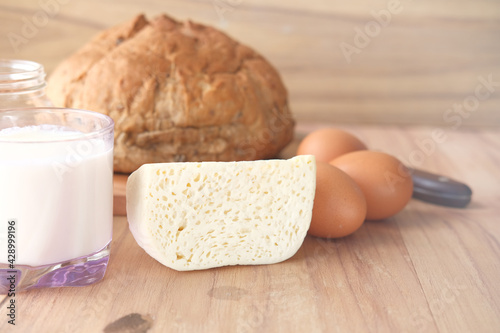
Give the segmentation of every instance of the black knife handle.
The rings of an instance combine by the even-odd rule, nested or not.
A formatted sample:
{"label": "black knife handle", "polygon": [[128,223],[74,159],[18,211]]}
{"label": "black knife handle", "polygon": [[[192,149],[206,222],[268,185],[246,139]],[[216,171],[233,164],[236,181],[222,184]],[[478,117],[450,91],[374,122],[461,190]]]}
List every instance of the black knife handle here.
{"label": "black knife handle", "polygon": [[421,200],[439,205],[461,208],[467,206],[471,199],[472,195],[472,191],[467,185],[447,177],[416,169],[410,169],[414,185],[413,197]]}

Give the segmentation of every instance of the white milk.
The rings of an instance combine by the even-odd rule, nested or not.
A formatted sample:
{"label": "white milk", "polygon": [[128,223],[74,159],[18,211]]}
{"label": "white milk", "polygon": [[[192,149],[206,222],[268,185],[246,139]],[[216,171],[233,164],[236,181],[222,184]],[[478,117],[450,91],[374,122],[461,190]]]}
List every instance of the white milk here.
{"label": "white milk", "polygon": [[[103,141],[89,138],[82,140],[85,134],[50,125],[42,125],[0,130],[0,245],[0,263],[7,263],[7,220],[16,219],[16,264],[36,266],[55,263],[89,255],[103,248],[112,240],[112,201],[113,153],[109,146],[107,150]],[[13,144],[5,141],[18,142]]]}

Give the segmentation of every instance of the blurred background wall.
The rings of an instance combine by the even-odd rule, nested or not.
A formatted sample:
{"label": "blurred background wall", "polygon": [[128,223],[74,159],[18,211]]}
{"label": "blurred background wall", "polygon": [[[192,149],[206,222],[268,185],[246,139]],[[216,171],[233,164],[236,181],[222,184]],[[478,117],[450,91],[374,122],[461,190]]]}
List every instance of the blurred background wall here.
{"label": "blurred background wall", "polygon": [[274,0],[147,0],[143,1],[121,0],[0,0],[0,57],[34,60],[43,64],[49,74],[60,61],[76,50],[102,29],[130,19],[140,12],[152,17],[164,13],[181,20],[186,19],[215,26],[241,42],[252,47],[269,59],[280,72],[289,91],[291,107],[297,119],[302,122],[332,119],[339,123],[375,123],[424,124],[442,127],[477,126],[500,126],[500,1],[496,0],[388,0],[354,0],[350,1],[314,0]]}

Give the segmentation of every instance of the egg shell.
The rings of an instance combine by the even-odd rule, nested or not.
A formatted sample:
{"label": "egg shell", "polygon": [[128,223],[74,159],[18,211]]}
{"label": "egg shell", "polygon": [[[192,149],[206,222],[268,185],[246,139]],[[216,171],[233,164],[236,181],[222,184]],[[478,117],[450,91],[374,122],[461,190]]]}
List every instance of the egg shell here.
{"label": "egg shell", "polygon": [[359,187],[349,176],[339,169],[326,163],[321,162],[317,162],[316,190],[311,223],[308,234],[319,237],[326,238],[337,238],[346,236],[353,233],[360,228],[365,219],[366,211],[366,202],[363,193]]}
{"label": "egg shell", "polygon": [[352,178],[359,186],[363,192],[367,203],[367,211],[366,218],[369,220],[379,220],[387,218],[394,215],[403,209],[412,197],[413,189],[413,182],[409,170],[396,158],[386,153],[366,150],[353,152],[341,156],[331,161],[330,164],[337,167],[342,170]]}
{"label": "egg shell", "polygon": [[344,154],[354,151],[363,150],[367,149],[366,145],[355,136],[343,130],[332,128],[326,128],[314,131],[313,131],[304,138],[299,145],[297,151],[297,155],[314,155],[317,162],[329,162],[333,159]]}

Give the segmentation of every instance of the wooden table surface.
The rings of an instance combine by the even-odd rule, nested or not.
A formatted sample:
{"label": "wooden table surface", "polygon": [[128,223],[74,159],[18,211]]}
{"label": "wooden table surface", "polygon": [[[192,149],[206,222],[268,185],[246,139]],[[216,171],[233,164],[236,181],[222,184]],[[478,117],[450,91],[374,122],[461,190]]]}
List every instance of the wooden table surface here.
{"label": "wooden table surface", "polygon": [[[34,290],[16,295],[17,319],[15,329],[6,323],[5,304],[0,305],[0,332],[224,332],[500,332],[500,326],[500,189],[497,171],[500,164],[500,136],[496,130],[462,128],[454,131],[444,128],[447,140],[435,145],[434,152],[420,160],[411,159],[420,149],[416,143],[429,139],[432,127],[373,126],[352,125],[341,127],[359,136],[372,148],[393,154],[415,167],[442,174],[467,183],[474,191],[473,200],[466,209],[447,208],[412,200],[402,212],[384,221],[366,223],[352,235],[338,240],[325,240],[308,236],[297,254],[283,263],[259,266],[237,266],[190,272],[178,272],[163,266],[150,257],[137,245],[128,229],[126,217],[115,217],[111,257],[105,277],[101,282],[87,287]],[[318,125],[298,124],[297,140]],[[294,155],[296,141],[283,152],[284,157]],[[113,331],[118,324],[123,330]]]}

